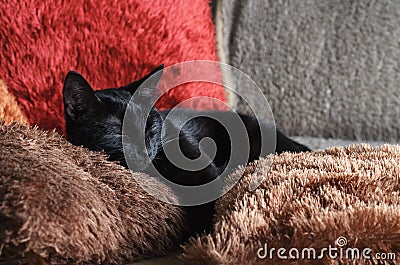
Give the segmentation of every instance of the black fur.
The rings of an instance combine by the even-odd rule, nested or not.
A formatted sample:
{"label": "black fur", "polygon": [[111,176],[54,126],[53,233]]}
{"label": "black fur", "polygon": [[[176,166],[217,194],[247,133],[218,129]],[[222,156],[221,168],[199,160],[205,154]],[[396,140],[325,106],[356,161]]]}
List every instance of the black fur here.
{"label": "black fur", "polygon": [[[133,94],[142,83],[154,74],[159,75],[152,79],[154,83],[147,84],[142,93],[143,97],[151,98],[154,94],[154,90],[161,76],[163,66],[160,66],[147,76],[125,87],[94,91],[85,79],[76,72],[68,72],[63,89],[67,137],[70,142],[76,145],[82,145],[92,150],[99,151],[103,150],[110,156],[110,160],[118,161],[127,168],[122,145],[122,127],[124,115],[129,102]],[[204,184],[216,178],[224,171],[231,156],[231,144],[228,132],[218,121],[201,115],[210,115],[228,123],[234,118],[234,113],[213,111],[203,112],[192,110],[180,110],[180,115],[166,125],[166,135],[175,131],[180,119],[185,119],[194,113],[196,117],[186,122],[179,134],[179,142],[182,152],[187,158],[194,159],[200,156],[199,141],[205,137],[213,138],[217,146],[217,152],[214,159],[209,158],[209,165],[203,169],[198,171],[183,170],[169,162],[161,145],[161,129],[166,116],[170,110],[160,111],[153,106],[145,123],[145,131],[146,147],[143,151],[135,142],[135,137],[131,137],[131,143],[128,154],[135,162],[133,169],[150,173],[148,169],[149,163],[153,163],[156,169],[167,179],[178,184],[191,186]],[[246,161],[250,162],[260,157],[260,150],[261,137],[260,128],[270,132],[269,124],[259,124],[254,117],[239,114],[246,128],[250,142],[250,154]],[[213,202],[200,207],[188,207],[191,223],[194,231],[198,232],[211,226]],[[295,152],[310,151],[307,147],[292,140],[278,130],[276,130],[276,153],[287,151]],[[143,107],[139,104],[132,106],[138,125],[143,118]],[[136,125],[134,120],[130,131],[134,134],[143,134],[143,129]],[[238,165],[234,165],[226,171],[230,172]],[[150,160],[145,159],[147,150]]]}

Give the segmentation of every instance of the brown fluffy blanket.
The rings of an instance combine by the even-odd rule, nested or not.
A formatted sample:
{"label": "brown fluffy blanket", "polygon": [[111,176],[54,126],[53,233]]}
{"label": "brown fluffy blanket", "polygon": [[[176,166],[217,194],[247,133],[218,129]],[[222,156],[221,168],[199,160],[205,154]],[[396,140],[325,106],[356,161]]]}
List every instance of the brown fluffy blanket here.
{"label": "brown fluffy blanket", "polygon": [[[134,180],[130,172],[119,165],[107,161],[104,155],[73,146],[56,133],[49,133],[15,124],[8,126],[0,123],[0,242],[1,264],[5,259],[12,264],[22,263],[39,264],[46,262],[50,264],[110,264],[121,264],[128,261],[165,254],[179,246],[182,234],[185,230],[183,213],[181,209],[161,202],[147,194]],[[149,180],[147,184],[156,188],[162,184]],[[148,178],[146,174],[134,173],[139,177]]]}
{"label": "brown fluffy blanket", "polygon": [[[229,193],[218,201],[215,230],[212,234],[193,239],[185,248],[184,259],[186,264],[400,264],[398,260],[390,260],[386,253],[394,253],[400,260],[400,252],[400,147],[387,145],[379,148],[373,148],[367,145],[340,147],[311,153],[293,154],[288,153],[263,159],[247,167],[241,180]],[[358,259],[349,252],[349,258],[344,254],[339,258],[331,258],[325,254],[322,259],[308,259],[307,252],[302,260],[301,252],[305,248],[314,248],[317,252],[330,245],[345,252],[350,248],[359,248],[359,253],[366,248],[371,249],[370,260]],[[248,190],[250,181],[261,177],[265,178],[260,186],[253,192]],[[287,250],[281,257],[288,256],[286,260],[277,257],[277,250],[282,247]],[[292,247],[300,250],[299,260],[293,250],[291,260],[288,252]],[[377,260],[375,254],[383,254],[386,260]],[[269,255],[270,248],[275,248],[273,255]],[[265,258],[265,249],[269,249]],[[256,256],[259,250],[260,257]],[[243,174],[239,171],[235,174]]]}
{"label": "brown fluffy blanket", "polygon": [[[184,248],[183,260],[187,264],[400,264],[389,254],[400,255],[400,147],[387,145],[375,149],[366,144],[309,153],[295,154],[287,153],[262,159],[235,173],[230,177],[243,176],[238,184],[217,202],[214,233],[193,238]],[[181,209],[158,201],[143,191],[133,179],[130,172],[115,164],[107,161],[103,155],[72,146],[56,133],[48,133],[14,124],[10,126],[0,125],[0,237],[1,263],[6,259],[14,265],[18,261],[40,264],[47,262],[53,264],[77,264],[118,263],[165,254],[177,247],[185,231],[184,217]],[[288,257],[290,250],[297,249],[302,255],[302,250],[311,248],[316,251],[317,259],[310,256],[296,258],[296,252],[290,252],[294,258],[284,260],[276,254],[280,247],[287,251],[282,255]],[[341,258],[332,258],[326,254],[319,258],[323,248],[332,247],[342,251]],[[357,249],[360,253],[368,248],[370,260],[365,260],[362,256],[349,258],[347,251]],[[256,191],[248,191],[249,183],[255,179],[264,179]],[[148,180],[148,185],[157,188],[161,184],[153,181],[144,174],[134,173]],[[376,254],[386,254],[385,259],[378,260]]]}

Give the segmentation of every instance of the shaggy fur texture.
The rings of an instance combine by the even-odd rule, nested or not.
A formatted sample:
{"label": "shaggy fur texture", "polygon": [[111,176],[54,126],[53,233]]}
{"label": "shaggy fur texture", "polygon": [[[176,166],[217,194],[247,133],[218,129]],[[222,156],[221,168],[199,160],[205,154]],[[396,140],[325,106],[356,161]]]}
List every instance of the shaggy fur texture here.
{"label": "shaggy fur texture", "polygon": [[[25,127],[15,124],[8,126],[0,124],[0,246],[3,259],[8,259],[13,265],[22,258],[35,264],[45,261],[51,264],[121,264],[128,261],[165,254],[178,247],[185,230],[184,217],[181,209],[161,202],[148,195],[134,180],[129,171],[114,163],[107,161],[104,155],[73,146],[56,133],[47,133],[34,128]],[[135,173],[137,177],[148,179],[147,186],[157,189],[160,184],[153,181],[145,174]]]}
{"label": "shaggy fur texture", "polygon": [[[143,76],[162,62],[166,66],[183,61],[196,60],[206,60],[219,61],[216,54],[215,33],[208,0],[156,0],[152,1],[130,0],[123,1],[65,0],[53,0],[49,1],[29,0],[27,1],[0,1],[0,47],[2,47],[0,59],[0,78],[6,81],[11,91],[27,116],[31,125],[38,124],[40,128],[49,129],[55,128],[60,132],[64,132],[64,124],[61,93],[63,81],[68,70],[76,70],[88,78],[95,89],[110,87],[119,87]],[[203,82],[200,89],[198,84],[188,84],[180,86],[164,96],[158,104],[161,109],[169,108],[186,99],[195,96],[209,96],[225,101],[223,86]],[[204,103],[190,104],[190,107],[201,109],[215,108]]]}
{"label": "shaggy fur texture", "polygon": [[[215,230],[212,234],[194,239],[185,247],[184,260],[186,264],[337,264],[338,260],[295,260],[291,263],[287,260],[269,259],[257,259],[257,250],[266,243],[271,247],[299,248],[310,247],[318,249],[331,245],[335,248],[335,240],[340,236],[346,237],[348,241],[346,247],[370,248],[374,252],[388,252],[400,254],[400,187],[399,183],[400,165],[400,147],[387,145],[380,148],[373,148],[367,145],[338,147],[316,152],[295,154],[288,153],[259,160],[246,168],[242,179],[228,194],[218,201]],[[373,259],[369,263],[364,260],[353,261],[345,259],[338,264],[385,264]],[[250,180],[265,177],[261,185],[253,192],[248,191]],[[399,264],[398,260],[385,263],[388,264]],[[239,170],[236,174],[242,174]]]}
{"label": "shaggy fur texture", "polygon": [[4,120],[5,124],[9,124],[14,121],[21,123],[27,123],[27,119],[19,107],[13,95],[8,92],[7,87],[4,81],[0,80],[0,120]]}

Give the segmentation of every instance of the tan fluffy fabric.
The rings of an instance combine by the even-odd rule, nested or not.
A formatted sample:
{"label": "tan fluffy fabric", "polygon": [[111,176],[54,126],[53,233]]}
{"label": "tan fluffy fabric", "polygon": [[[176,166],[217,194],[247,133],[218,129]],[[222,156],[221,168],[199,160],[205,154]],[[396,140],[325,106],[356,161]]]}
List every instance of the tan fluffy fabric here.
{"label": "tan fluffy fabric", "polygon": [[[153,198],[140,188],[129,171],[114,163],[107,161],[104,155],[73,146],[56,133],[49,133],[15,124],[8,126],[0,124],[0,249],[2,256],[0,262],[6,259],[14,265],[23,255],[25,262],[37,264],[44,262],[51,264],[121,264],[128,261],[165,254],[179,246],[185,227],[182,209],[161,202]],[[146,186],[157,188],[160,184],[153,181],[145,174],[135,173],[137,177],[148,179]]]}
{"label": "tan fluffy fabric", "polygon": [[25,115],[23,114],[16,101],[13,95],[8,92],[7,87],[4,81],[0,80],[0,120],[2,120],[7,124],[9,124],[14,121],[24,124],[27,123],[27,119]]}
{"label": "tan fluffy fabric", "polygon": [[[336,247],[335,240],[340,237],[346,237],[347,243],[343,248],[351,247],[360,249],[369,248],[373,251],[371,256],[378,252],[395,253],[400,260],[400,146],[387,146],[373,148],[367,145],[355,145],[347,147],[338,147],[312,153],[292,154],[288,153],[263,159],[247,167],[241,180],[229,193],[218,201],[215,230],[212,234],[194,239],[185,247],[184,259],[186,264],[341,264],[385,264],[385,262],[345,259],[340,260],[327,258],[314,260],[305,259],[293,260],[279,260],[275,252],[272,259],[259,259],[256,252],[267,243],[270,248],[311,248],[319,250],[330,245]],[[250,180],[265,177],[261,185],[253,192],[248,190]],[[398,260],[386,261],[386,264],[400,264]],[[239,170],[236,174],[242,174]]]}

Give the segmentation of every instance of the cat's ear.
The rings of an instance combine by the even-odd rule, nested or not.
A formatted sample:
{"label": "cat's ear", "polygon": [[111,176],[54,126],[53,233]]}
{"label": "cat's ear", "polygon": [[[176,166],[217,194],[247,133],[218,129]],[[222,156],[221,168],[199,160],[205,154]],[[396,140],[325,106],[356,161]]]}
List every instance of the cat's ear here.
{"label": "cat's ear", "polygon": [[162,76],[164,67],[164,64],[161,64],[144,77],[136,81],[125,87],[125,88],[133,94],[141,85],[139,93],[144,96],[148,96],[152,97],[156,94],[157,88]]}
{"label": "cat's ear", "polygon": [[72,120],[77,121],[81,120],[84,116],[95,111],[98,106],[101,102],[99,98],[95,94],[94,90],[84,78],[78,72],[70,71],[67,75],[64,82],[63,95],[65,114],[69,116]]}

